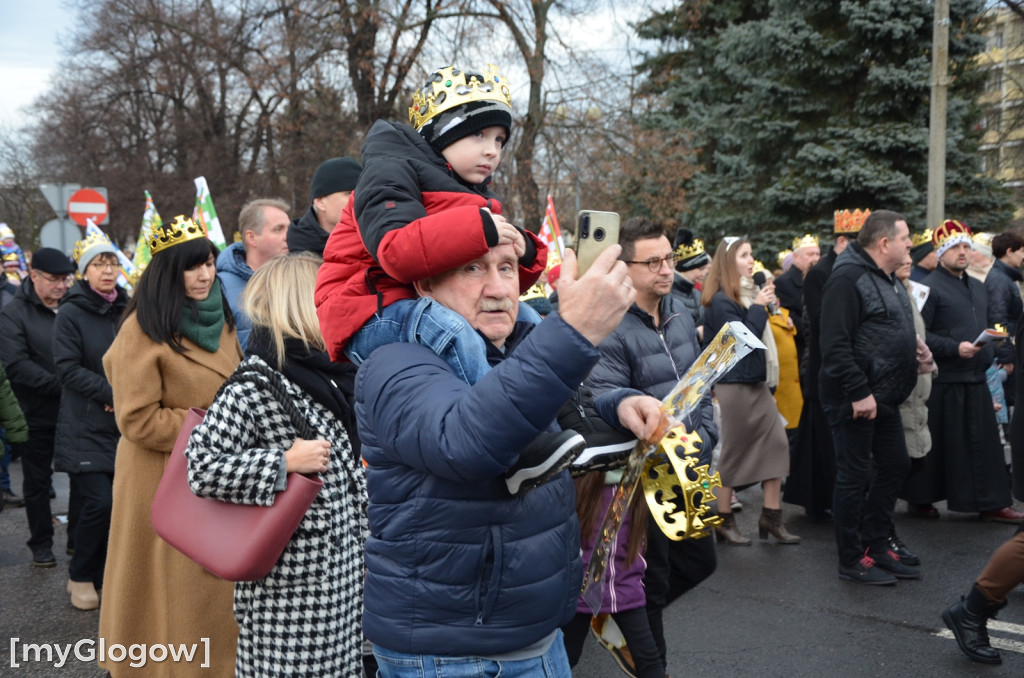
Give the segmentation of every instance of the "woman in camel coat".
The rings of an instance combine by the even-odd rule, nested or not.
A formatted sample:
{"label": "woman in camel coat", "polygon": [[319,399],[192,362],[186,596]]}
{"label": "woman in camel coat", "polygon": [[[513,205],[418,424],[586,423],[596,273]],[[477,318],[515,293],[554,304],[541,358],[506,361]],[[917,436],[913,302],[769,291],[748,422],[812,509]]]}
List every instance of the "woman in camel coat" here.
{"label": "woman in camel coat", "polygon": [[[102,363],[113,390],[115,416],[122,436],[116,454],[111,527],[101,606],[99,635],[107,646],[141,644],[198,646],[192,663],[148,660],[144,667],[130,668],[130,660],[99,662],[115,678],[122,675],[167,676],[233,676],[238,628],[232,614],[233,584],[215,577],[157,537],[150,524],[151,503],[188,408],[208,408],[221,385],[242,359],[232,317],[215,276],[215,247],[203,236],[170,245],[156,251],[124,313],[123,325]],[[206,657],[202,638],[208,638],[209,668],[200,668]]]}

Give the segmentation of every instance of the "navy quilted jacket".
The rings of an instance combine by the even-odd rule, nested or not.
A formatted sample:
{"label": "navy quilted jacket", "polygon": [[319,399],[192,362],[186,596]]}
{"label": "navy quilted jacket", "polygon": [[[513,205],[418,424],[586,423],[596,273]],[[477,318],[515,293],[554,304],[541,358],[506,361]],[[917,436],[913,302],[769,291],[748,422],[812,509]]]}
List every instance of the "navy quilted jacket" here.
{"label": "navy quilted jacket", "polygon": [[458,655],[485,655],[516,651],[545,637],[573,617],[582,580],[579,527],[575,512],[575,490],[567,472],[523,495],[509,495],[502,474],[515,462],[520,451],[539,433],[551,427],[559,409],[569,400],[598,359],[598,350],[555,314],[533,328],[520,322],[505,348],[510,354],[473,387],[459,380],[443,360],[419,345],[393,344],[378,348],[360,368],[356,378],[356,412],[367,469],[370,535],[366,544],[364,632],[371,641],[398,652]]}

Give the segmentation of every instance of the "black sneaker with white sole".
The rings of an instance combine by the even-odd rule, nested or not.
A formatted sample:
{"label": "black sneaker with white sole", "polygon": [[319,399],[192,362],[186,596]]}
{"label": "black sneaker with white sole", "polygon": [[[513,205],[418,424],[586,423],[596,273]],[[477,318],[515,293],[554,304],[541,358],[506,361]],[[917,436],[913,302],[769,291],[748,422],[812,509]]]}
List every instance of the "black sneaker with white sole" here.
{"label": "black sneaker with white sole", "polygon": [[505,482],[511,494],[524,493],[545,483],[567,467],[580,455],[586,444],[584,438],[576,432],[570,430],[557,432],[544,432],[535,437],[521,453],[518,460],[505,474]]}
{"label": "black sneaker with white sole", "polygon": [[630,433],[621,431],[604,421],[599,415],[595,407],[592,393],[587,387],[581,387],[573,398],[563,407],[558,416],[558,423],[564,430],[572,430],[582,435],[586,443],[586,448],[570,466],[570,474],[577,477],[592,471],[610,471],[624,466],[637,443],[637,439]]}

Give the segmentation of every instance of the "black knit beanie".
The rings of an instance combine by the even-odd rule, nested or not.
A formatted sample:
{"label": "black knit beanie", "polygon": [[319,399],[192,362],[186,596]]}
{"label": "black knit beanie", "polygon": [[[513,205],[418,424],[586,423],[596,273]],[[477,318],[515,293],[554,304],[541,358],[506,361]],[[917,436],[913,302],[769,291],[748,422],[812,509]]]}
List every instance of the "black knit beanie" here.
{"label": "black knit beanie", "polygon": [[470,102],[443,112],[425,123],[418,131],[437,153],[458,140],[492,126],[504,127],[506,132],[504,145],[508,140],[512,122],[511,109],[502,102],[487,100]]}
{"label": "black knit beanie", "polygon": [[360,163],[349,157],[339,157],[329,159],[318,166],[314,173],[311,185],[311,200],[338,192],[345,191],[351,191],[355,189],[362,170]]}
{"label": "black knit beanie", "polygon": [[[702,241],[698,252],[693,252],[695,239],[692,231],[686,228],[678,228],[673,239],[673,248],[677,255],[677,262],[675,267],[678,272],[683,272],[699,268],[710,262],[710,257],[704,249]],[[686,252],[684,257],[684,248]]]}

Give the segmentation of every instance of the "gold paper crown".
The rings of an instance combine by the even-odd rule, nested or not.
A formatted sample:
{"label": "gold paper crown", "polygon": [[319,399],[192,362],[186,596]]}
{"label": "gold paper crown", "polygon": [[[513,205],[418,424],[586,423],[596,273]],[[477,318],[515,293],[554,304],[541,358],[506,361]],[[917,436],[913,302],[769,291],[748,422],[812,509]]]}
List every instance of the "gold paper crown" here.
{"label": "gold paper crown", "polygon": [[912,247],[916,247],[928,243],[932,242],[933,233],[931,229],[925,229],[923,232],[912,235]]}
{"label": "gold paper crown", "polygon": [[536,283],[520,296],[520,301],[527,301],[534,299],[546,298],[547,296],[543,287],[540,283]]}
{"label": "gold paper crown", "polygon": [[108,237],[102,233],[91,232],[84,239],[76,242],[73,252],[73,257],[76,262],[80,262],[82,255],[90,249],[100,244],[112,244]]}
{"label": "gold paper crown", "polygon": [[991,249],[994,236],[994,233],[983,232],[973,233],[972,240],[974,243]]}
{"label": "gold paper crown", "polygon": [[177,215],[171,224],[164,223],[153,229],[148,239],[150,249],[153,255],[172,246],[191,240],[206,237],[205,231],[191,219],[187,219],[182,215]]}
{"label": "gold paper crown", "polygon": [[817,237],[806,233],[805,236],[794,238],[792,245],[793,252],[804,247],[819,247],[819,241]]}
{"label": "gold paper crown", "polygon": [[834,211],[834,234],[852,234],[859,233],[865,220],[871,213],[870,209],[861,210],[856,208],[852,213],[848,210]]}
{"label": "gold paper crown", "polygon": [[12,262],[16,264],[16,265],[20,263],[19,257],[17,252],[10,252],[2,256],[3,263]]}
{"label": "gold paper crown", "polygon": [[409,120],[413,127],[418,131],[429,121],[439,114],[456,107],[475,101],[494,101],[505,104],[511,109],[511,97],[507,81],[494,65],[489,64],[483,74],[467,72],[451,66],[435,71],[427,84],[413,95],[413,104],[409,109]]}
{"label": "gold paper crown", "polygon": [[715,497],[714,488],[723,486],[718,472],[710,473],[709,465],[698,465],[699,449],[695,446],[702,442],[698,434],[687,432],[683,425],[678,425],[668,431],[655,450],[646,460],[642,477],[644,494],[652,516],[664,534],[674,542],[683,539],[698,539],[710,535],[712,528],[722,525],[723,519],[710,511],[710,501]]}
{"label": "gold paper crown", "polygon": [[681,243],[676,249],[675,252],[678,260],[688,259],[706,252],[705,245],[702,239],[696,238],[693,241],[691,246],[687,246],[685,243]]}
{"label": "gold paper crown", "polygon": [[763,272],[767,270],[761,261],[755,259],[753,267],[752,273]]}
{"label": "gold paper crown", "polygon": [[789,249],[784,249],[778,253],[777,262],[778,266],[781,268],[786,257],[792,254],[794,252]]}

